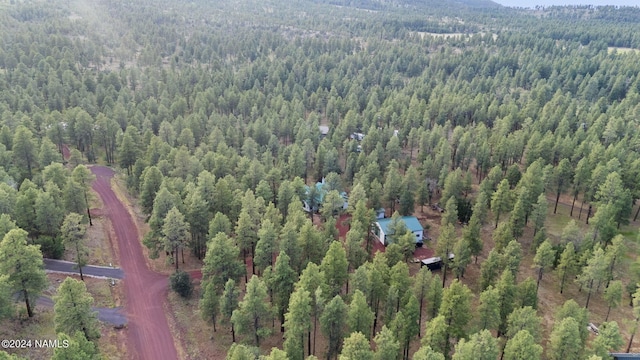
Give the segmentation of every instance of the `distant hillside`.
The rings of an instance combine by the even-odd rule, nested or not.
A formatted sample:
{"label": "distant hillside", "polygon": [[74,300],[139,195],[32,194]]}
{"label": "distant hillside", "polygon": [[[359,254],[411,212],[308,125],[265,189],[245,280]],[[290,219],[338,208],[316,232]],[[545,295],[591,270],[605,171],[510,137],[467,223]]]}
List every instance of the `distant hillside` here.
{"label": "distant hillside", "polygon": [[463,7],[470,8],[493,8],[502,7],[499,4],[489,0],[447,0],[443,1],[433,0],[312,0],[313,2],[318,3],[327,4],[373,10],[383,10],[390,7],[405,7],[428,8],[447,8],[451,9],[452,7],[457,8]]}

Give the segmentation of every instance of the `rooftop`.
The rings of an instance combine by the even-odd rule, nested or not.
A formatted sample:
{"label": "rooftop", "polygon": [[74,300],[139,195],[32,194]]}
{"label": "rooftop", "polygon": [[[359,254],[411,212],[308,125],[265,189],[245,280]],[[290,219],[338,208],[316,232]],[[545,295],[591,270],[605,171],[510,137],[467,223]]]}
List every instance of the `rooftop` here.
{"label": "rooftop", "polygon": [[[412,232],[424,230],[422,226],[416,217],[412,216],[403,216],[399,218],[404,223],[408,230]],[[387,218],[383,219],[379,219],[377,222],[385,234],[390,235],[388,226],[392,223],[392,218]]]}

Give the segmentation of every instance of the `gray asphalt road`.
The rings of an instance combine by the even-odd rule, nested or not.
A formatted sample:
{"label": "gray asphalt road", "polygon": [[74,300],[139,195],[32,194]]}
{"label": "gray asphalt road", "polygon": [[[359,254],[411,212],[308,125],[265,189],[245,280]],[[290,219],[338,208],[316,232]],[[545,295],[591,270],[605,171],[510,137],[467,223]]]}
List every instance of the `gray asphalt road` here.
{"label": "gray asphalt road", "polygon": [[[126,317],[122,311],[123,307],[111,308],[101,308],[95,307],[92,309],[98,313],[98,319],[103,322],[119,327],[126,325],[127,321]],[[88,265],[82,268],[84,276],[102,278],[124,279],[124,272],[119,268]],[[73,274],[80,274],[75,263],[61,260],[47,259],[43,259],[46,271]],[[53,307],[53,302],[51,298],[43,296],[38,299],[37,304],[42,306]]]}
{"label": "gray asphalt road", "polygon": [[[85,276],[104,278],[124,279],[124,272],[119,268],[87,265],[82,268],[84,277]],[[44,262],[46,271],[75,274],[80,274],[76,267],[76,263],[61,260],[47,259],[45,257]]]}
{"label": "gray asphalt road", "polygon": [[[120,327],[126,325],[127,321],[126,316],[122,313],[123,307],[109,308],[105,308],[93,307],[92,309],[98,313],[98,319],[103,322],[111,324],[115,326]],[[52,299],[46,296],[42,296],[37,300],[37,305],[47,307],[53,307],[54,303]]]}

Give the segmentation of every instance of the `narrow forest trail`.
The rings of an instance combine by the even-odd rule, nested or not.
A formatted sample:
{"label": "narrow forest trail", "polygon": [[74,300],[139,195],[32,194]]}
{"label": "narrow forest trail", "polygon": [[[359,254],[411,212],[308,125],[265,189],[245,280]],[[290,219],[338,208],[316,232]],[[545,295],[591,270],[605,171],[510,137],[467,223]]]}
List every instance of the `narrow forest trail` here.
{"label": "narrow forest trail", "polygon": [[91,171],[97,176],[92,186],[102,199],[104,206],[103,211],[113,225],[118,243],[120,265],[125,273],[126,277],[124,281],[125,299],[125,306],[128,322],[127,353],[127,359],[152,360],[159,360],[163,359],[172,360],[178,359],[177,351],[169,328],[167,318],[163,306],[168,290],[168,281],[166,276],[151,271],[147,266],[136,226],[130,214],[111,188],[111,179],[115,172],[106,166],[92,166]]}

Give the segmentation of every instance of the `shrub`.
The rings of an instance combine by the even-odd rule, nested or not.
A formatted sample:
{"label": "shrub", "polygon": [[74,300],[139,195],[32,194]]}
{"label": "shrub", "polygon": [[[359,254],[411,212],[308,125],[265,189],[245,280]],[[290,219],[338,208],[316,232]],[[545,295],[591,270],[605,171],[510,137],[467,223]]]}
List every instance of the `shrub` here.
{"label": "shrub", "polygon": [[170,277],[170,288],[184,298],[189,298],[193,291],[193,284],[189,274],[181,270],[174,272]]}

